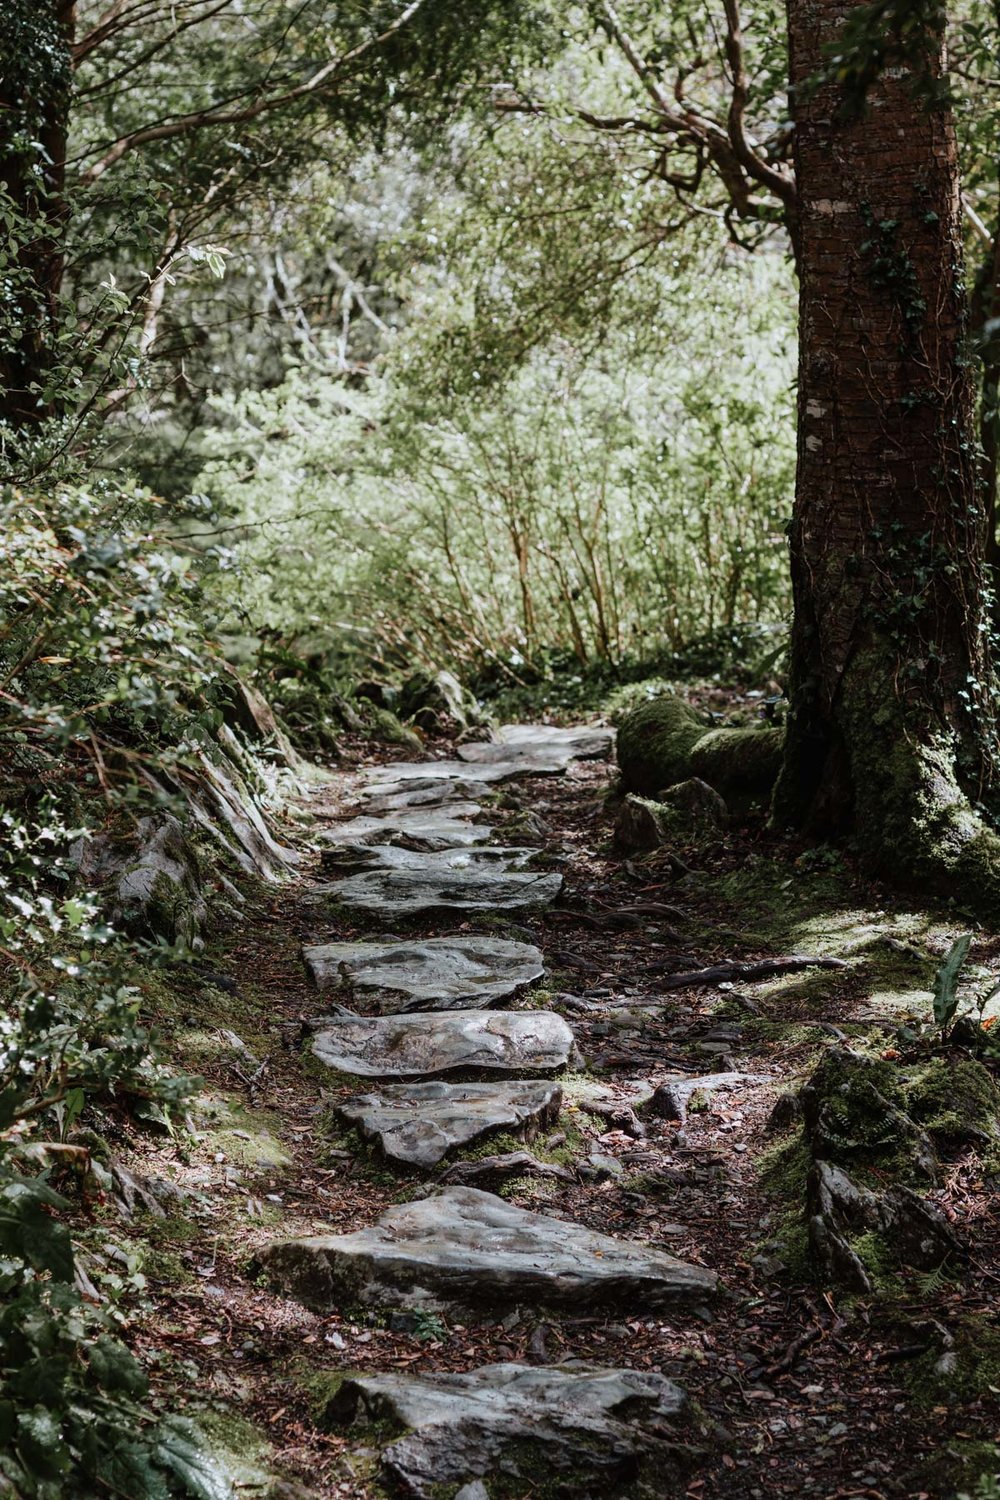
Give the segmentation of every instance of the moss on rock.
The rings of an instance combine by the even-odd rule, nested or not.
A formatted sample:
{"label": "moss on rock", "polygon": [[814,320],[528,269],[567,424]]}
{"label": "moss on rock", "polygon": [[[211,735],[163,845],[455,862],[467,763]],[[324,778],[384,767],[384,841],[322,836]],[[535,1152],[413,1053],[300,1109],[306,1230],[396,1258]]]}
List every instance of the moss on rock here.
{"label": "moss on rock", "polygon": [[643,704],[626,717],[618,731],[617,754],[625,788],[647,797],[696,776],[725,796],[740,799],[768,796],[777,777],[781,761],[783,732],[771,727],[740,729],[714,728],[679,698],[665,696]]}
{"label": "moss on rock", "polygon": [[991,1074],[983,1064],[971,1058],[933,1058],[905,1087],[907,1111],[935,1141],[947,1145],[973,1144],[987,1145],[1000,1139],[1000,1092]]}

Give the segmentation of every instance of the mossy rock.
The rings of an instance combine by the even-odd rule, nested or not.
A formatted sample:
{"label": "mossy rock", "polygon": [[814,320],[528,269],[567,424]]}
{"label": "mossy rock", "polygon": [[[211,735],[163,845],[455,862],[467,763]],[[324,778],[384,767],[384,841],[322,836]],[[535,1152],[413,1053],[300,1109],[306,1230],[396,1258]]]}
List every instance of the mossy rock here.
{"label": "mossy rock", "polygon": [[696,776],[728,799],[740,801],[768,796],[780,770],[784,732],[770,727],[739,729],[714,728],[679,698],[666,696],[644,703],[625,718],[618,732],[617,753],[625,789],[649,797]]}
{"label": "mossy rock", "polygon": [[660,848],[674,841],[687,842],[696,835],[716,831],[724,827],[729,817],[725,801],[714,788],[697,778],[690,778],[662,792],[658,801],[629,793],[621,806],[615,823],[615,842],[619,849],[629,852],[645,852]]}
{"label": "mossy rock", "polygon": [[989,1071],[982,1063],[970,1058],[934,1058],[905,1086],[906,1110],[935,1141],[947,1147],[968,1144],[983,1146],[995,1144],[1000,1138],[1000,1090]]}
{"label": "mossy rock", "polygon": [[928,1135],[906,1114],[906,1099],[899,1073],[891,1062],[864,1056],[839,1047],[830,1049],[800,1094],[807,1140],[814,1159],[830,1162],[865,1175],[875,1173],[879,1181],[934,1180],[936,1173],[936,1156]]}
{"label": "mossy rock", "polygon": [[372,715],[372,733],[375,738],[384,743],[401,745],[415,752],[422,752],[424,747],[422,739],[411,729],[406,727],[390,709],[377,708]]}

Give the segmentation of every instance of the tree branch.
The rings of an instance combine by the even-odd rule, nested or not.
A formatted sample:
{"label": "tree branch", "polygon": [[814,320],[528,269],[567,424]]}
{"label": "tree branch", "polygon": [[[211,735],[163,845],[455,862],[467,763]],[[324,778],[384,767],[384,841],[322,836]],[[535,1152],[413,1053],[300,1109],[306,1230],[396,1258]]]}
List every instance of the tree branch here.
{"label": "tree branch", "polygon": [[732,94],[728,117],[728,134],[736,157],[751,178],[765,186],[786,206],[793,206],[796,201],[796,186],[791,176],[771,166],[760,158],[749,142],[745,128],[745,113],[749,95],[749,81],[745,66],[739,5],[739,0],[724,0],[727,27],[725,43],[726,56],[732,73]]}
{"label": "tree branch", "polygon": [[389,40],[404,28],[422,6],[425,0],[412,0],[405,10],[380,35],[368,39],[320,69],[307,81],[282,93],[258,99],[252,104],[240,109],[212,108],[193,112],[159,124],[142,128],[121,137],[89,168],[80,177],[84,185],[92,185],[112,166],[136,148],[154,141],[168,139],[213,126],[246,123],[276,109],[320,93],[343,68]]}

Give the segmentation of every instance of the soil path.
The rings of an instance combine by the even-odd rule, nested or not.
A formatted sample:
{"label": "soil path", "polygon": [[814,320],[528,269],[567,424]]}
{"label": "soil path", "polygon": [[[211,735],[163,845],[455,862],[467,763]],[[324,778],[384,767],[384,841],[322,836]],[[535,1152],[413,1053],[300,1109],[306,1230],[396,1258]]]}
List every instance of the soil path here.
{"label": "soil path", "polygon": [[[189,1185],[229,1185],[229,1206],[205,1210],[202,1237],[181,1253],[194,1266],[196,1290],[163,1294],[176,1307],[176,1336],[206,1393],[224,1397],[267,1429],[279,1462],[324,1498],[394,1493],[478,1500],[534,1495],[918,1497],[953,1492],[911,1477],[962,1427],[945,1407],[916,1413],[893,1356],[905,1339],[895,1318],[843,1317],[833,1299],[802,1283],[773,1249],[777,1208],[758,1183],[770,1112],[810,1049],[800,1038],[770,1039],[749,986],[700,972],[717,962],[775,956],[725,924],[726,911],[675,891],[676,867],[614,858],[607,837],[608,736],[524,726],[450,760],[379,766],[310,804],[322,859],[309,883],[274,902],[216,958],[244,989],[246,1028],[270,1031],[269,1057],[217,1064],[219,1082],[244,1079],[249,1131],[205,1129]],[[822,1026],[835,1032],[858,1003],[856,976],[833,972]],[[274,1161],[234,1171],[236,1139],[262,1129],[276,1145]],[[689,969],[692,987],[660,981]],[[163,1339],[162,1323],[146,1330],[150,1349]]]}

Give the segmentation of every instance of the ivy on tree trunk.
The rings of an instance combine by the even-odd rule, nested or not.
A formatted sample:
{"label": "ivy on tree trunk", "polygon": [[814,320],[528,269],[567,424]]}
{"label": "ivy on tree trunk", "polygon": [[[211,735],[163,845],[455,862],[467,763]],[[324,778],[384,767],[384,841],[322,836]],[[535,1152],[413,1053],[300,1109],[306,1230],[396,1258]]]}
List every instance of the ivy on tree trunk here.
{"label": "ivy on tree trunk", "polygon": [[16,428],[50,415],[54,402],[46,387],[58,322],[58,306],[63,267],[61,239],[65,208],[64,192],[67,131],[72,72],[71,48],[75,17],[75,0],[6,0],[0,10],[0,213],[5,223],[4,308],[0,324],[0,420]]}
{"label": "ivy on tree trunk", "polygon": [[967,350],[956,139],[949,108],[927,84],[942,76],[942,42],[933,27],[926,31],[926,67],[886,68],[871,85],[863,109],[851,109],[837,80],[819,81],[853,7],[842,0],[789,0],[789,31],[799,209],[800,318],[798,463],[791,550],[795,612],[791,672],[791,710],[784,766],[774,798],[777,822],[816,832],[855,831],[877,865],[923,882],[991,870],[1000,846],[970,806],[988,798],[994,782],[994,716],[984,593],[985,515],[977,463],[975,396]]}

